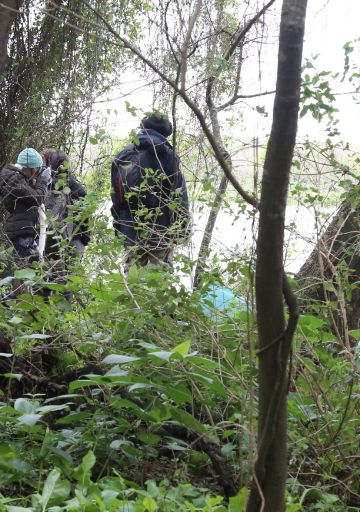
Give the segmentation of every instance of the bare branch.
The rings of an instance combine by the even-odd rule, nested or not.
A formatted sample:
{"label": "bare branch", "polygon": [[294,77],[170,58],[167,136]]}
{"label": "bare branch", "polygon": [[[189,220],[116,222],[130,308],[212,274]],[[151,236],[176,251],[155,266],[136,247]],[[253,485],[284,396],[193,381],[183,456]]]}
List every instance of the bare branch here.
{"label": "bare branch", "polygon": [[253,26],[260,18],[271,6],[276,0],[271,0],[266,4],[265,4],[263,8],[242,28],[240,27],[236,34],[234,36],[234,40],[224,55],[225,60],[229,61],[233,54],[236,49]]}
{"label": "bare branch", "polygon": [[188,24],[188,27],[184,41],[181,51],[181,60],[180,77],[180,81],[181,89],[185,92],[185,87],[187,67],[188,55],[187,55],[191,37],[194,26],[199,15],[202,4],[202,0],[197,0],[195,6],[193,13],[190,16]]}
{"label": "bare branch", "polygon": [[[236,49],[244,39],[246,35],[252,27],[260,18],[275,1],[276,0],[270,0],[244,27],[240,27],[234,35],[234,39],[232,43],[224,54],[223,59],[228,62],[231,58]],[[216,76],[209,76],[209,79],[206,93],[208,100],[212,102],[212,92],[213,86],[216,80]]]}
{"label": "bare branch", "polygon": [[241,95],[237,94],[235,95],[216,109],[219,111],[223,110],[229,106],[233,105],[237,100],[242,99],[248,99],[255,98],[267,95],[273,94],[277,91],[273,90],[272,91],[268,91],[256,93],[248,95]]}

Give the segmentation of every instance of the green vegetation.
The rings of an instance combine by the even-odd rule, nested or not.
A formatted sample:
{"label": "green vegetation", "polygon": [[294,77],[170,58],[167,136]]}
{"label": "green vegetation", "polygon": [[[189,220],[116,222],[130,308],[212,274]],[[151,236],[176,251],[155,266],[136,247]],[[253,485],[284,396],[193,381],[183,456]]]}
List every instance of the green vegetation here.
{"label": "green vegetation", "polygon": [[[194,293],[178,282],[178,276],[159,269],[131,269],[127,278],[118,273],[116,258],[119,248],[109,231],[107,243],[93,242],[87,257],[97,259],[96,266],[101,272],[79,266],[66,285],[46,283],[54,291],[47,302],[37,292],[45,283],[41,270],[25,269],[16,272],[16,277],[25,281],[29,291],[1,308],[4,339],[1,345],[0,365],[2,387],[0,457],[1,502],[4,511],[14,512],[24,510],[43,511],[150,510],[243,510],[254,454],[256,416],[257,374],[255,351],[256,329],[251,313],[239,312],[232,316],[219,313],[215,324],[204,313],[201,298],[218,273],[214,269],[205,276],[204,288]],[[287,511],[308,510],[346,511],[345,503],[358,492],[360,473],[356,467],[358,452],[355,440],[359,422],[357,409],[358,369],[352,360],[336,353],[330,325],[320,316],[302,315],[294,349],[289,395],[289,441],[290,461],[287,503]],[[65,288],[73,290],[75,303],[71,311],[62,294]],[[190,272],[192,262],[180,257],[176,265],[186,274]],[[242,491],[229,501],[226,497],[232,482]],[[245,265],[236,269],[232,262],[228,270],[240,276]]]}

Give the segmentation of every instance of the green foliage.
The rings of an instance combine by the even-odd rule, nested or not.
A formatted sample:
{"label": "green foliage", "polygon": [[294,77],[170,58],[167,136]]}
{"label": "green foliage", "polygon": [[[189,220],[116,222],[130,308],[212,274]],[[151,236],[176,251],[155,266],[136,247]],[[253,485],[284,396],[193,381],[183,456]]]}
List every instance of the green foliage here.
{"label": "green foliage", "polygon": [[[4,401],[0,408],[0,480],[3,496],[0,501],[10,512],[20,506],[32,511],[91,510],[119,510],[126,505],[129,510],[242,510],[246,499],[245,489],[228,502],[221,498],[213,480],[209,454],[200,451],[193,439],[179,434],[176,427],[198,436],[205,436],[215,443],[240,477],[241,486],[247,487],[251,477],[251,432],[255,428],[251,395],[256,382],[255,363],[249,357],[248,314],[240,313],[230,318],[224,314],[221,323],[214,323],[204,314],[201,301],[203,291],[191,292],[172,275],[159,268],[142,269],[132,268],[127,277],[119,273],[114,255],[121,249],[118,242],[105,231],[101,236],[108,244],[92,241],[85,266],[77,266],[66,285],[47,284],[41,269],[26,269],[18,276],[35,289],[46,284],[54,290],[48,300],[36,294],[25,294],[8,303],[1,311],[6,336],[13,341],[12,349],[0,355],[0,361],[11,361],[12,351],[20,358],[47,347],[57,354],[50,379],[59,384],[71,369],[84,367],[77,376],[60,386],[61,392],[11,397],[18,383],[26,387],[27,369],[17,379],[18,369],[4,373]],[[325,317],[306,315],[301,317],[293,367],[296,372],[289,397],[290,474],[297,478],[289,482],[288,510],[342,510],[341,499],[349,486],[355,490],[358,475],[351,463],[354,453],[353,442],[358,426],[355,383],[357,375],[351,361],[332,353],[332,336]],[[227,273],[230,280],[248,267],[244,261],[236,270],[233,261],[228,261]],[[75,298],[72,311],[65,307],[64,289],[72,290]],[[219,272],[211,271],[204,278],[204,288],[219,280]],[[185,273],[192,271],[186,259],[179,258],[175,265]],[[353,474],[343,487],[341,474]],[[149,464],[157,469],[138,473]],[[86,369],[87,360],[92,362],[92,369]]]}

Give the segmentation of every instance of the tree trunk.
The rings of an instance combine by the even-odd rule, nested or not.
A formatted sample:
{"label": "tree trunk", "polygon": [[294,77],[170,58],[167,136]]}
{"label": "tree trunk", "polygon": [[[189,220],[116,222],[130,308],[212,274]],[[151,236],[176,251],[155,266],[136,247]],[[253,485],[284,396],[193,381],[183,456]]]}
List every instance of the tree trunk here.
{"label": "tree trunk", "polygon": [[227,176],[223,175],[213,201],[203,236],[199,251],[197,264],[195,269],[194,278],[194,288],[198,288],[200,284],[201,280],[201,276],[203,272],[205,264],[209,254],[209,248],[211,241],[213,232],[218,214],[222,204],[222,199],[225,192],[227,188],[228,182]]}
{"label": "tree trunk", "polygon": [[[296,327],[297,315],[296,303],[283,272],[283,257],[284,223],[290,171],[296,136],[301,82],[301,61],[307,0],[283,0],[281,19],[276,94],[275,96],[272,127],[265,159],[262,183],[256,270],[256,296],[259,337],[259,408],[258,431],[258,454],[254,469],[254,479],[246,512],[283,512],[285,508],[285,487],[287,472],[287,407],[286,403],[287,365],[292,338]],[[289,308],[289,320],[286,327],[283,296]]]}
{"label": "tree trunk", "polygon": [[[360,203],[350,206],[350,202],[344,201],[336,214],[323,234],[309,257],[299,271],[297,278],[302,286],[300,293],[301,297],[306,300],[318,301],[322,304],[326,303],[333,323],[333,329],[339,340],[349,350],[351,346],[351,339],[349,339],[349,329],[360,329]],[[355,186],[353,190],[357,191],[359,185]],[[358,202],[354,193],[355,202]]]}
{"label": "tree trunk", "polygon": [[9,39],[12,25],[18,15],[17,11],[21,6],[23,2],[22,0],[2,0],[0,10],[0,78],[4,73],[9,62],[8,51],[7,53]]}

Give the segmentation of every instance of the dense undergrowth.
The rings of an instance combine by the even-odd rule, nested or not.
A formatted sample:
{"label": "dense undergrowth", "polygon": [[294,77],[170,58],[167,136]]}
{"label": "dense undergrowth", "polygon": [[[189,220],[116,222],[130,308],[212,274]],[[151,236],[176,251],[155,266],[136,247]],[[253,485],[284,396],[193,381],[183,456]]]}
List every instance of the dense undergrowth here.
{"label": "dense undergrowth", "polygon": [[[131,269],[127,277],[121,274],[118,263],[112,255],[119,253],[119,247],[108,231],[106,244],[94,240],[84,265],[76,268],[66,285],[48,281],[41,268],[20,269],[15,272],[16,279],[26,284],[26,292],[1,305],[2,340],[0,350],[1,395],[0,420],[0,511],[101,511],[244,510],[255,452],[257,378],[256,331],[251,305],[242,311],[214,311],[212,303],[203,296],[220,280],[218,271],[208,270],[201,290],[192,293],[182,282],[179,271],[171,275],[160,268]],[[320,310],[317,316],[303,314],[293,353],[289,393],[289,468],[287,512],[316,510],[341,512],[359,507],[358,403],[358,368],[354,359],[346,357],[334,349],[334,337]],[[231,265],[221,271],[224,280],[247,282],[246,267]],[[176,264],[183,276],[191,272],[191,261],[180,257]],[[75,298],[71,308],[63,296],[64,288],[71,289]],[[45,285],[54,291],[46,300],[39,291]],[[4,291],[12,279],[7,278],[1,282]]]}

